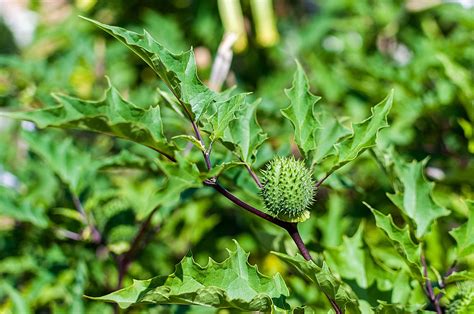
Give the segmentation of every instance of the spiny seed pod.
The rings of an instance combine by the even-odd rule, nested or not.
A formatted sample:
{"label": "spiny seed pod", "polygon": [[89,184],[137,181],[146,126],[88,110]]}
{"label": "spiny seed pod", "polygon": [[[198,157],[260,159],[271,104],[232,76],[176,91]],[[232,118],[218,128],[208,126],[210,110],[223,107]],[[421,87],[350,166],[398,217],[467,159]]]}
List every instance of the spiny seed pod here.
{"label": "spiny seed pod", "polygon": [[459,289],[451,300],[447,306],[446,311],[447,314],[467,314],[474,313],[474,281],[467,281],[459,284]]}
{"label": "spiny seed pod", "polygon": [[305,166],[304,162],[296,160],[294,157],[276,157],[267,164],[266,170],[262,171],[263,175],[263,179],[261,193],[266,209],[270,215],[284,221],[291,222],[301,222],[309,219],[310,213],[307,209],[313,202],[314,198],[314,182],[312,178],[311,171]]}

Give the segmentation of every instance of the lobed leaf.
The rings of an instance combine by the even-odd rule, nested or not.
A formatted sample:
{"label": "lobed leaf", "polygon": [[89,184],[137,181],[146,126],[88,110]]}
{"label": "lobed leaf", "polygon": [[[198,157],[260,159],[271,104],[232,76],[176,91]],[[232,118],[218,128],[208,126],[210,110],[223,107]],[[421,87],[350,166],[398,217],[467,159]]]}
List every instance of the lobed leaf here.
{"label": "lobed leaf", "polygon": [[41,128],[50,127],[72,128],[97,132],[106,134],[129,140],[147,146],[164,155],[169,159],[174,160],[174,155],[175,147],[167,141],[163,133],[163,128],[161,118],[160,109],[158,106],[147,109],[143,109],[136,106],[122,98],[117,90],[111,86],[109,81],[109,87],[101,100],[95,101],[88,101],[64,95],[54,95],[60,104],[56,107],[35,110],[24,112],[2,112],[0,114],[12,118],[32,121]]}
{"label": "lobed leaf", "polygon": [[133,153],[125,149],[117,154],[106,158],[100,162],[100,168],[103,169],[114,168],[118,167],[133,168],[144,168],[148,165],[148,160],[143,157]]}
{"label": "lobed leaf", "polygon": [[166,180],[161,180],[151,179],[133,183],[127,178],[121,178],[118,182],[122,189],[120,195],[135,209],[137,220],[144,220],[155,208],[160,207],[175,208],[180,200],[183,192],[191,188],[197,188],[202,186],[202,176],[197,168],[196,164],[190,164],[188,161],[178,158],[177,162],[157,161],[158,166],[166,178]]}
{"label": "lobed leaf", "polygon": [[372,115],[362,122],[353,125],[353,130],[352,135],[344,138],[335,145],[337,151],[336,156],[332,161],[332,166],[330,169],[329,173],[333,172],[349,162],[354,160],[363,152],[367,149],[375,145],[377,136],[381,129],[388,127],[387,117],[393,102],[393,89],[388,96],[378,104],[371,109]]}
{"label": "lobed leaf", "polygon": [[286,108],[281,110],[283,116],[290,120],[293,125],[295,132],[294,136],[296,144],[305,155],[307,154],[316,147],[316,143],[314,133],[318,125],[314,115],[314,106],[321,98],[312,94],[309,90],[309,85],[308,80],[301,65],[297,61],[297,69],[294,75],[293,83],[291,88],[284,91],[290,101],[290,105]]}
{"label": "lobed leaf", "polygon": [[338,121],[334,115],[330,113],[327,109],[321,106],[315,107],[315,115],[317,123],[317,127],[314,131],[315,148],[311,153],[313,159],[312,163],[317,164],[326,158],[337,153],[335,148],[335,144],[342,139],[351,134],[351,131],[346,128]]}
{"label": "lobed leaf", "polygon": [[217,95],[201,82],[197,75],[194,54],[192,50],[178,54],[173,54],[153,39],[149,33],[144,31],[142,35],[119,27],[107,25],[94,20],[83,17],[82,18],[94,24],[114,37],[130,49],[148,64],[153,70],[167,85],[178,100],[184,112],[194,120],[198,120],[209,104],[213,102]]}
{"label": "lobed leaf", "polygon": [[22,136],[29,146],[29,149],[41,157],[48,167],[60,178],[63,183],[67,185],[70,191],[76,195],[80,195],[87,186],[90,181],[94,179],[95,175],[101,164],[96,160],[94,160],[91,154],[81,151],[75,146],[70,138],[65,138],[53,133],[43,132],[39,134],[32,132],[23,132]]}
{"label": "lobed leaf", "polygon": [[474,272],[472,271],[467,270],[463,270],[458,272],[456,271],[452,273],[447,277],[444,279],[444,283],[447,284],[454,283],[460,281],[474,281]]}
{"label": "lobed leaf", "polygon": [[246,94],[238,94],[225,101],[216,104],[216,112],[211,116],[210,121],[212,128],[212,132],[210,138],[213,141],[217,140],[223,137],[225,131],[229,126],[229,124],[237,118],[236,114],[241,108],[245,100]]}
{"label": "lobed leaf", "polygon": [[345,312],[350,313],[360,313],[359,304],[357,297],[351,289],[350,287],[333,275],[325,262],[324,261],[321,267],[317,265],[312,261],[308,261],[298,254],[293,257],[283,253],[275,252],[271,252],[295,268],[305,277],[319,286],[323,293],[335,301],[340,308]]}
{"label": "lobed leaf", "polygon": [[0,216],[5,216],[10,217],[18,221],[31,223],[36,226],[40,228],[47,228],[49,221],[44,208],[34,205],[27,201],[22,199],[21,195],[15,195],[12,193],[2,193],[2,190],[0,190]]}
{"label": "lobed leaf", "polygon": [[174,273],[168,276],[160,276],[147,280],[135,280],[133,285],[104,296],[91,298],[97,300],[115,302],[123,309],[139,303],[166,304],[190,304],[222,308],[232,308],[244,311],[271,311],[274,306],[284,309],[290,309],[284,299],[290,294],[281,276],[277,274],[271,278],[263,275],[257,270],[256,266],[251,266],[248,262],[248,254],[236,243],[236,251],[229,251],[229,257],[220,264],[210,259],[208,265],[202,267],[194,261],[191,255],[186,256],[176,267]]}
{"label": "lobed leaf", "polygon": [[356,233],[351,237],[343,236],[343,242],[340,246],[333,248],[326,248],[324,255],[329,264],[342,278],[349,279],[354,279],[359,287],[367,289],[376,281],[381,290],[386,290],[390,287],[390,283],[387,288],[387,283],[393,282],[394,278],[394,274],[390,269],[382,267],[375,258],[371,255],[369,247],[364,243],[363,234],[365,224],[361,223]]}
{"label": "lobed leaf", "polygon": [[364,202],[365,205],[371,210],[375,217],[377,227],[383,230],[397,250],[398,254],[402,257],[405,263],[409,268],[413,276],[423,283],[423,279],[421,271],[421,245],[413,242],[411,238],[408,226],[401,228],[397,227],[393,221],[391,215],[386,216],[370,206],[370,205]]}
{"label": "lobed leaf", "polygon": [[410,163],[403,162],[400,158],[394,158],[395,167],[395,171],[403,187],[403,192],[398,191],[394,194],[387,195],[395,205],[414,222],[416,229],[416,235],[419,239],[426,233],[431,225],[437,218],[448,215],[449,211],[435,203],[432,197],[433,183],[427,181],[423,173],[427,160],[419,162],[414,161]]}
{"label": "lobed leaf", "polygon": [[237,113],[237,118],[230,122],[229,127],[225,130],[223,138],[224,143],[232,146],[232,148],[237,148],[236,153],[242,161],[250,165],[256,154],[257,149],[261,146],[267,137],[258,123],[256,117],[256,109],[259,101],[249,104],[245,102]]}

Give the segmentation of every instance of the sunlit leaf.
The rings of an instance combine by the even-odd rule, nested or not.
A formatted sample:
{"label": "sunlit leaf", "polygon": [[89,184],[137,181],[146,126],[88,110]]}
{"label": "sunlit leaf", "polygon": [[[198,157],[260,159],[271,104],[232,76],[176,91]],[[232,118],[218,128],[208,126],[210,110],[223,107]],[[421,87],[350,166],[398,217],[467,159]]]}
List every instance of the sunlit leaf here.
{"label": "sunlit leaf", "polygon": [[104,296],[92,299],[112,302],[116,302],[122,308],[127,308],[132,305],[142,303],[165,304],[191,304],[222,308],[233,308],[245,311],[270,311],[274,305],[283,309],[289,309],[284,299],[290,294],[281,276],[277,274],[271,278],[263,275],[256,268],[248,263],[248,254],[236,243],[236,251],[229,251],[229,258],[219,264],[210,258],[208,265],[203,267],[197,264],[191,255],[186,256],[176,267],[174,273],[168,276],[161,276],[146,280],[135,280],[133,285]]}
{"label": "sunlit leaf", "polygon": [[158,106],[147,109],[143,109],[136,106],[122,98],[119,93],[114,87],[110,86],[101,100],[95,101],[89,101],[62,95],[55,95],[60,105],[55,107],[24,112],[2,112],[1,115],[7,116],[12,118],[28,120],[33,122],[41,128],[50,127],[72,128],[98,132],[126,139],[149,147],[157,151],[165,156],[169,159],[173,159],[175,147],[169,143],[163,134],[163,127],[161,120],[160,108]]}
{"label": "sunlit leaf", "polygon": [[421,246],[413,242],[411,238],[408,226],[400,228],[394,224],[391,215],[384,215],[366,203],[363,203],[371,210],[375,217],[377,227],[383,230],[395,247],[398,253],[403,259],[410,270],[412,275],[421,282],[423,281],[421,271]]}
{"label": "sunlit leaf", "polygon": [[332,156],[330,162],[331,166],[329,172],[331,173],[338,169],[349,162],[354,160],[363,152],[367,149],[375,145],[377,136],[381,129],[388,127],[387,116],[392,106],[393,100],[393,90],[385,99],[371,109],[372,115],[362,122],[352,125],[352,135],[342,138],[342,140],[336,144],[335,143],[337,152],[334,158]]}
{"label": "sunlit leaf", "polygon": [[456,271],[452,273],[447,277],[445,278],[444,282],[447,284],[456,282],[461,281],[474,281],[474,272],[472,271],[463,270],[458,272]]}
{"label": "sunlit leaf", "polygon": [[295,133],[294,136],[295,142],[305,155],[316,147],[316,142],[314,137],[314,133],[318,125],[314,115],[314,106],[321,98],[313,95],[309,90],[309,85],[308,80],[301,65],[297,61],[297,69],[294,75],[293,84],[290,89],[285,90],[286,95],[290,100],[290,105],[286,108],[281,110],[282,114],[288,119],[290,120],[293,125]]}
{"label": "sunlit leaf", "polygon": [[433,221],[440,217],[448,215],[450,212],[436,203],[432,197],[433,183],[427,181],[423,173],[427,160],[419,162],[414,161],[410,163],[405,163],[399,158],[394,158],[395,166],[395,171],[403,187],[403,191],[398,191],[394,194],[387,194],[393,203],[410,218],[411,218],[416,226],[416,236],[420,239],[428,230]]}
{"label": "sunlit leaf", "polygon": [[244,103],[246,95],[244,94],[238,94],[223,102],[216,103],[216,111],[210,118],[210,122],[212,126],[212,132],[210,136],[211,140],[214,141],[223,137],[225,131],[229,126],[229,124],[237,118],[236,114],[241,108]]}
{"label": "sunlit leaf", "polygon": [[266,139],[266,135],[261,128],[256,119],[256,109],[259,101],[251,103],[244,103],[236,114],[237,114],[237,119],[233,120],[225,132],[223,137],[223,141],[235,148],[235,152],[244,163],[251,164],[257,150]]}
{"label": "sunlit leaf", "polygon": [[315,111],[315,115],[317,123],[317,126],[314,131],[315,149],[311,152],[312,156],[312,163],[316,165],[326,158],[331,155],[336,154],[335,144],[341,139],[351,134],[351,131],[346,128],[338,121],[334,115],[330,113],[328,109],[322,106],[316,106]]}
{"label": "sunlit leaf", "polygon": [[180,101],[180,105],[184,106],[184,110],[196,120],[198,120],[209,104],[213,102],[216,96],[214,92],[201,83],[197,76],[193,50],[177,54],[173,54],[153,39],[149,33],[144,31],[142,35],[119,27],[107,25],[94,20],[83,17],[86,20],[94,24],[116,38],[146,62],[161,79],[165,82],[172,92]]}

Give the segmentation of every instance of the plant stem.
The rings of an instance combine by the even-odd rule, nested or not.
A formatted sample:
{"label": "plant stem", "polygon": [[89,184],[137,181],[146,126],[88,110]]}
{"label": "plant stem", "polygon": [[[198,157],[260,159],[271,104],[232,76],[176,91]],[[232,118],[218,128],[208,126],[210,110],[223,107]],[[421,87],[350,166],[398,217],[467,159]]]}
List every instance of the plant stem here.
{"label": "plant stem", "polygon": [[297,246],[303,257],[308,261],[312,260],[312,258],[303,241],[298,231],[296,223],[291,223],[288,227],[287,231]]}
{"label": "plant stem", "polygon": [[102,241],[102,237],[99,231],[98,230],[89,220],[86,213],[78,196],[73,193],[71,193],[73,202],[76,208],[81,215],[84,222],[90,229],[91,231],[92,241],[95,243],[99,243]]}
{"label": "plant stem", "polygon": [[337,304],[336,301],[329,296],[325,293],[324,293],[327,298],[329,301],[334,310],[335,310],[336,314],[343,314],[343,312]]}
{"label": "plant stem", "polygon": [[[203,147],[205,147],[205,145],[198,127],[195,121],[193,120],[191,120],[192,126],[197,139],[198,139]],[[211,149],[207,150],[205,149],[202,153],[208,170],[211,170],[212,166],[210,159],[210,153]],[[210,148],[212,147],[211,145]]]}
{"label": "plant stem", "polygon": [[124,278],[129,266],[135,257],[139,249],[144,245],[146,232],[150,225],[152,217],[156,212],[158,208],[155,208],[148,216],[144,222],[141,225],[131,245],[129,250],[125,253],[117,257],[118,269],[118,276],[117,289],[122,289],[123,278]]}
{"label": "plant stem", "polygon": [[287,230],[288,226],[292,223],[282,221],[263,212],[254,207],[240,199],[233,194],[222,186],[215,180],[204,180],[204,184],[213,188],[235,204],[240,207],[266,220]]}
{"label": "plant stem", "polygon": [[65,229],[61,229],[57,232],[66,238],[77,241],[81,241],[82,240],[82,236],[79,234],[75,232],[70,231]]}
{"label": "plant stem", "polygon": [[245,163],[245,166],[250,175],[255,182],[257,186],[258,186],[261,190],[263,186],[261,182],[257,175],[253,170],[249,164]]}
{"label": "plant stem", "polygon": [[437,314],[442,314],[442,311],[439,302],[439,298],[441,297],[435,296],[433,288],[430,280],[428,276],[427,266],[424,254],[422,254],[421,257],[421,261],[423,269],[423,274],[425,278],[425,292],[427,295],[429,299],[434,306]]}
{"label": "plant stem", "polygon": [[326,175],[315,184],[315,190],[319,189],[319,188],[324,182],[332,173],[333,172],[328,172]]}
{"label": "plant stem", "polygon": [[[287,231],[295,243],[303,257],[308,261],[313,260],[301,237],[298,231],[297,227],[297,223],[293,223],[282,221],[263,212],[252,206],[234,195],[229,191],[222,186],[215,180],[208,180],[204,181],[204,184],[213,188],[235,204],[240,207],[272,223],[281,227]],[[342,314],[342,311],[334,300],[329,296],[325,292],[325,294],[331,305],[337,314]]]}
{"label": "plant stem", "polygon": [[[286,230],[289,234],[295,243],[303,257],[308,261],[313,260],[301,237],[297,228],[297,223],[291,223],[280,220],[261,211],[235,196],[217,182],[217,178],[212,178],[204,181],[204,184],[213,188],[235,204],[240,207]],[[197,123],[192,119],[190,119],[196,137],[204,148],[203,156],[208,170],[212,170],[212,165],[210,159],[210,154],[212,147],[212,142],[210,145],[209,149],[206,149]],[[342,314],[342,311],[337,304],[336,301],[325,293],[326,297],[337,314]],[[246,163],[247,169],[259,187],[261,188],[262,186],[259,179],[250,167]],[[328,172],[325,177],[316,184],[316,189],[329,177],[332,172]],[[176,98],[181,102],[181,101],[177,96]]]}

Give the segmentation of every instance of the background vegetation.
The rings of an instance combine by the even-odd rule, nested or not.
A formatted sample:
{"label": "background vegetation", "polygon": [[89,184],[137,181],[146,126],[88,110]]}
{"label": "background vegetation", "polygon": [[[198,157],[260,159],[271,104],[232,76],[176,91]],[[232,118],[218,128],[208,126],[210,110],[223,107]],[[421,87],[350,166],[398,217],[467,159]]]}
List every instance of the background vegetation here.
{"label": "background vegetation", "polygon": [[[429,1],[287,1],[275,0],[274,7],[279,39],[269,43],[258,38],[257,19],[249,1],[241,1],[248,41],[235,55],[224,88],[235,86],[238,92],[250,92],[249,100],[261,99],[256,112],[260,125],[269,137],[260,148],[253,166],[257,170],[274,156],[300,155],[295,143],[292,124],[279,111],[290,104],[283,90],[291,86],[297,58],[307,74],[312,93],[323,98],[319,101],[344,123],[359,122],[370,116],[370,109],[394,89],[394,100],[388,127],[380,132],[376,147],[334,173],[320,189],[310,219],[300,225],[301,235],[314,257],[325,259],[330,268],[352,288],[365,312],[384,304],[399,304],[398,311],[435,310],[435,304],[407,268],[363,201],[386,214],[390,213],[398,226],[409,225],[413,239],[421,244],[427,272],[436,293],[442,290],[441,306],[451,303],[462,281],[473,280],[474,224],[472,200],[474,196],[474,9],[455,3],[436,4]],[[198,264],[205,265],[209,257],[221,261],[228,257],[227,249],[235,250],[234,238],[250,256],[250,261],[266,275],[281,274],[290,291],[290,307],[306,306],[306,311],[331,308],[321,291],[270,250],[294,255],[298,250],[283,230],[243,211],[213,191],[194,182],[180,180],[187,172],[171,173],[152,150],[128,141],[78,130],[38,129],[33,124],[0,118],[0,313],[113,313],[113,305],[87,299],[82,295],[100,296],[132,283],[132,279],[144,279],[173,273],[174,267],[190,250]],[[100,99],[108,85],[105,74],[124,97],[144,110],[166,102],[165,86],[142,61],[116,40],[77,16],[82,15],[140,32],[144,29],[173,53],[194,47],[199,78],[207,83],[224,30],[216,2],[184,0],[178,1],[99,1],[51,2],[31,1],[28,5],[38,23],[31,43],[21,43],[3,22],[0,28],[0,110],[4,112],[52,107],[58,104],[51,93],[61,93],[87,99]],[[409,183],[421,171],[434,186],[425,182],[415,196],[425,195],[431,208],[421,217],[412,217],[389,200],[392,194],[420,187]],[[229,168],[220,179],[242,198],[263,209],[257,189],[244,167]],[[209,313],[209,308],[185,305],[156,306],[139,305],[126,310],[135,313]],[[162,120],[170,136],[192,131],[170,107],[162,105]],[[188,158],[203,169],[202,155],[183,140],[181,149],[188,150]],[[213,159],[222,161],[232,158],[223,147],[216,147]]]}

